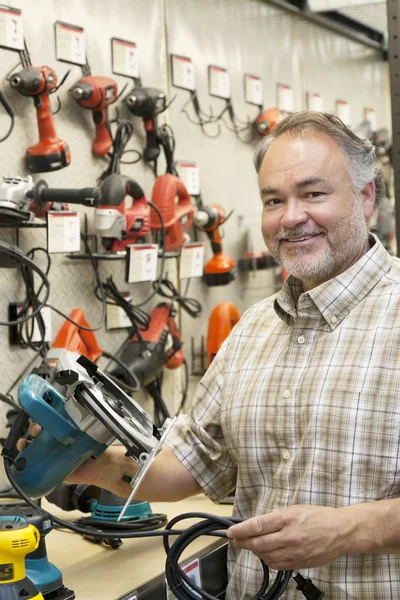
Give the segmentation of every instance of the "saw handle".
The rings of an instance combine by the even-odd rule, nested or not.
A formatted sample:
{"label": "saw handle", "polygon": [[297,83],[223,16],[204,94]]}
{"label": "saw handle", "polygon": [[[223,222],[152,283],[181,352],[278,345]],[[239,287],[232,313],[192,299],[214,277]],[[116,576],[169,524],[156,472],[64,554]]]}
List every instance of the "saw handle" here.
{"label": "saw handle", "polygon": [[144,119],[144,125],[146,133],[146,147],[143,153],[143,159],[146,161],[154,161],[159,157],[160,151],[158,142],[156,126],[155,119]]}
{"label": "saw handle", "polygon": [[108,154],[113,145],[113,141],[108,120],[108,112],[106,108],[101,108],[101,109],[93,111],[93,119],[95,126],[96,135],[92,145],[92,151],[95,156],[104,156]]}
{"label": "saw handle", "polygon": [[49,188],[44,180],[40,180],[33,189],[28,191],[26,195],[34,200],[35,206],[40,209],[44,209],[49,202],[80,204],[85,206],[94,207],[99,205],[101,197],[101,192],[99,188],[65,189]]}

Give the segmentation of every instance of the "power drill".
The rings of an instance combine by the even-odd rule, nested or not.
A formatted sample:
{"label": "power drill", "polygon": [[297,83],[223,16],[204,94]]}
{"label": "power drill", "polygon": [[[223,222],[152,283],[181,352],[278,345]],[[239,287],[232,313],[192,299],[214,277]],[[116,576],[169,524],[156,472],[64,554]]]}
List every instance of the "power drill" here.
{"label": "power drill", "polygon": [[143,153],[143,159],[146,161],[154,161],[158,158],[160,151],[157,136],[157,115],[163,112],[166,108],[166,96],[161,90],[153,88],[136,86],[131,91],[125,98],[124,101],[131,112],[135,115],[143,118],[146,135],[146,147]]}
{"label": "power drill", "polygon": [[205,264],[203,271],[203,278],[208,286],[214,286],[225,285],[229,283],[235,278],[236,268],[233,259],[223,254],[219,227],[228,219],[230,215],[225,216],[225,210],[220,206],[215,204],[207,206],[202,205],[195,214],[194,219],[195,226],[205,231],[210,239],[213,253],[214,255],[212,259]]}
{"label": "power drill", "polygon": [[53,524],[51,516],[41,508],[34,509],[28,505],[0,506],[0,523],[6,521],[15,519],[19,522],[36,528],[40,537],[38,547],[25,556],[25,561],[26,575],[35,586],[45,600],[73,600],[75,597],[75,593],[64,586],[61,572],[55,565],[49,562],[47,555],[45,537],[50,533],[53,528]]}
{"label": "power drill", "polygon": [[0,518],[0,600],[43,600],[43,596],[26,574],[25,563],[25,556],[38,548],[39,542],[39,533],[35,526],[28,524],[19,517],[11,516],[4,519]]}
{"label": "power drill", "polygon": [[258,116],[254,123],[254,127],[258,134],[262,136],[268,136],[271,132],[274,127],[282,120],[283,116],[278,108],[272,108],[268,109]]}
{"label": "power drill", "polygon": [[54,70],[47,66],[34,67],[29,66],[10,77],[10,85],[23,95],[33,97],[35,107],[37,111],[39,142],[28,148],[26,155],[28,168],[32,173],[45,172],[58,170],[67,166],[71,160],[69,147],[66,142],[57,137],[50,106],[49,93],[57,89],[57,76]]}
{"label": "power drill", "polygon": [[[102,197],[101,202],[95,213],[96,231],[101,236],[103,246],[107,251],[116,252],[125,250],[127,245],[142,242],[150,231],[150,212],[146,197],[142,189],[133,179],[115,173],[108,176],[102,183],[100,188]],[[132,200],[130,207],[126,200],[130,196]]]}
{"label": "power drill", "polygon": [[164,241],[164,250],[173,252],[180,251],[187,238],[185,231],[192,225],[194,212],[190,196],[185,187],[181,179],[174,175],[170,174],[165,174],[157,177],[152,194],[152,202],[159,210],[162,216],[165,230],[165,240],[161,239],[163,226],[156,211],[152,207],[150,213],[150,227],[156,243],[162,244]]}
{"label": "power drill", "polygon": [[113,79],[102,76],[95,76],[89,75],[82,78],[73,85],[69,91],[72,96],[78,103],[82,107],[93,111],[93,120],[95,124],[96,136],[92,146],[92,151],[95,156],[103,156],[107,155],[113,144],[107,112],[107,107],[116,100],[118,95],[117,83]]}

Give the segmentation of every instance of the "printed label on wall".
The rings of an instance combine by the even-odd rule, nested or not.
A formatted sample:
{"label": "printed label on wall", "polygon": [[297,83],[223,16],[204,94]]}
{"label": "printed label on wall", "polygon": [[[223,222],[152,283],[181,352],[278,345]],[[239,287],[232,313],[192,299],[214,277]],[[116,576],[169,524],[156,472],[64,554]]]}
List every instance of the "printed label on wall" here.
{"label": "printed label on wall", "polygon": [[307,92],[307,109],[311,111],[322,112],[323,110],[323,99],[321,95],[317,93],[311,92]]}
{"label": "printed label on wall", "polygon": [[208,69],[209,75],[209,91],[210,95],[226,99],[230,99],[230,87],[229,74],[228,70],[222,67],[215,66],[209,65]]}
{"label": "printed label on wall", "polygon": [[127,247],[127,274],[126,281],[132,283],[146,281],[154,281],[157,277],[157,268],[158,248],[158,244],[134,244]]}
{"label": "printed label on wall", "polygon": [[86,63],[86,55],[84,29],[79,26],[57,21],[55,25],[56,51],[56,58],[58,60],[82,66]]}
{"label": "printed label on wall", "polygon": [[[41,308],[40,313],[43,319],[45,328],[44,339],[45,342],[52,342],[53,337],[52,336],[51,310],[51,309],[46,305]],[[37,319],[34,319],[33,332],[32,330],[31,342],[38,343],[42,342],[42,339]],[[32,307],[29,307],[28,314],[31,314],[33,311]],[[21,310],[23,307],[21,305]]]}
{"label": "printed label on wall", "polygon": [[[200,570],[200,562],[198,558],[196,558],[188,564],[182,567],[182,568],[185,573],[198,587],[202,587],[202,582]],[[166,582],[167,592],[167,600],[174,600],[177,598],[170,589]],[[201,598],[200,594],[192,589],[185,583],[183,584],[190,588],[194,596]]]}
{"label": "printed label on wall", "polygon": [[183,245],[180,258],[179,275],[181,280],[182,279],[197,277],[201,277],[203,273],[204,253],[204,245],[201,243],[191,243],[189,244]]}
{"label": "printed label on wall", "polygon": [[[123,308],[119,306],[108,301],[106,307],[106,322],[108,330],[113,329],[127,328],[132,327],[132,322],[128,316]],[[130,294],[126,292],[121,294],[127,302],[131,302],[132,298]]]}
{"label": "printed label on wall", "polygon": [[79,214],[66,211],[49,211],[47,214],[47,249],[49,253],[78,252],[80,249],[80,221]]}
{"label": "printed label on wall", "polygon": [[244,82],[245,102],[259,106],[263,106],[263,89],[262,82],[261,78],[253,75],[245,74],[244,77]]}
{"label": "printed label on wall", "polygon": [[277,83],[277,106],[279,110],[284,112],[291,113],[294,111],[294,99],[293,90],[290,86],[283,84]]}
{"label": "printed label on wall", "polygon": [[188,192],[192,196],[196,196],[200,195],[200,171],[195,162],[179,161],[176,164],[179,175],[185,186]]}
{"label": "printed label on wall", "polygon": [[342,121],[345,125],[349,127],[351,124],[351,108],[350,104],[346,101],[342,100],[336,100],[336,114]]}
{"label": "printed label on wall", "polygon": [[173,86],[191,91],[195,91],[195,77],[194,66],[191,59],[186,57],[181,56],[172,54],[171,56],[171,60],[172,78]]}
{"label": "printed label on wall", "polygon": [[14,50],[24,50],[24,42],[22,18],[21,10],[6,6],[0,6],[0,46]]}
{"label": "printed label on wall", "polygon": [[128,77],[139,78],[139,67],[136,43],[116,38],[111,38],[112,52],[112,69],[113,73]]}

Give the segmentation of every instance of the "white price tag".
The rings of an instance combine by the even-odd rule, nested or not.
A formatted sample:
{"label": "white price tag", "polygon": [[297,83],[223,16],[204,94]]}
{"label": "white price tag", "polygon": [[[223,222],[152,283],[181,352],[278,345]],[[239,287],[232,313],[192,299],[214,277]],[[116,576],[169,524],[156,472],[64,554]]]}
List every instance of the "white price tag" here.
{"label": "white price tag", "polygon": [[263,92],[262,81],[260,77],[253,76],[245,73],[244,78],[245,102],[259,106],[263,106]]}
{"label": "white price tag", "polygon": [[[194,560],[182,567],[182,569],[189,578],[196,585],[201,588],[202,586],[202,581],[200,569],[200,562],[198,558],[194,559]],[[167,592],[167,600],[174,600],[177,598],[170,589],[166,582]],[[200,594],[192,589],[185,583],[183,584],[189,587],[194,595],[201,598]]]}
{"label": "white price tag", "polygon": [[277,106],[279,110],[284,112],[291,113],[294,111],[294,99],[293,90],[290,86],[283,84],[277,84]]}
{"label": "white price tag", "polygon": [[113,73],[134,78],[139,78],[139,69],[137,48],[136,43],[116,38],[112,38],[111,42],[112,44],[112,60],[113,68],[112,66]]}
{"label": "white price tag", "polygon": [[351,107],[349,103],[345,101],[341,100],[336,100],[336,113],[337,117],[339,117],[346,126],[350,126],[351,124]]}
{"label": "white price tag", "polygon": [[24,50],[24,39],[23,32],[22,15],[20,10],[10,7],[4,6],[0,6],[0,46],[2,46],[14,50]]}
{"label": "white price tag", "polygon": [[184,279],[196,277],[201,277],[203,273],[204,255],[204,245],[201,243],[192,243],[183,245],[180,257],[179,273],[180,279]]}
{"label": "white price tag", "polygon": [[311,92],[307,92],[307,109],[311,111],[322,112],[323,110],[323,99],[321,95],[316,93]]}
{"label": "white price tag", "polygon": [[216,96],[221,98],[228,99],[230,98],[230,89],[229,72],[225,68],[209,65],[209,91],[210,95]]}
{"label": "white price tag", "polygon": [[49,253],[78,252],[80,249],[80,218],[78,213],[63,211],[49,211],[47,214],[47,248]]}
{"label": "white price tag", "polygon": [[135,244],[133,245],[127,246],[127,274],[126,281],[132,283],[146,281],[154,281],[157,277],[157,268],[158,248],[158,244]]}
{"label": "white price tag", "polygon": [[[132,326],[132,323],[123,308],[115,304],[107,303],[106,321],[108,330],[115,329],[128,328]],[[123,298],[127,301],[131,303],[132,298],[129,293],[122,293]]]}
{"label": "white price tag", "polygon": [[[44,342],[51,342],[52,340],[51,310],[48,306],[44,305],[40,311],[40,313],[43,319],[45,328]],[[38,343],[42,341],[42,339],[37,321],[35,318],[34,322],[31,341],[35,343]],[[26,313],[32,314],[33,310],[31,306]],[[23,308],[22,304],[19,309]]]}
{"label": "white price tag", "polygon": [[84,29],[81,27],[61,22],[55,22],[56,46],[56,56],[57,60],[63,61],[79,65],[84,65],[86,62],[86,53],[85,44]]}
{"label": "white price tag", "polygon": [[180,179],[182,180],[189,194],[193,196],[198,196],[200,193],[200,171],[195,162],[178,161],[176,164]]}
{"label": "white price tag", "polygon": [[365,119],[366,119],[370,122],[372,131],[375,132],[377,131],[377,122],[376,113],[375,109],[370,108],[366,108],[364,109],[364,113]]}
{"label": "white price tag", "polygon": [[172,76],[173,85],[176,87],[185,89],[191,91],[195,91],[195,77],[194,66],[191,59],[186,57],[171,54],[171,58]]}

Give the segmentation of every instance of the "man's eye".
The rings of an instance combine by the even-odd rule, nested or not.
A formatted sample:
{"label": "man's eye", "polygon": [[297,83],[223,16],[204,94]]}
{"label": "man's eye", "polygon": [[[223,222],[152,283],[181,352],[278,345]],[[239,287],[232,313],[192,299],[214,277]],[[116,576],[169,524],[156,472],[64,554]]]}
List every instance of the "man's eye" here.
{"label": "man's eye", "polygon": [[277,198],[273,198],[265,201],[265,205],[269,207],[277,206],[277,205],[281,204],[282,200],[281,200]]}
{"label": "man's eye", "polygon": [[322,192],[318,192],[316,191],[314,192],[310,192],[308,195],[313,198],[317,198],[322,195],[324,194]]}

